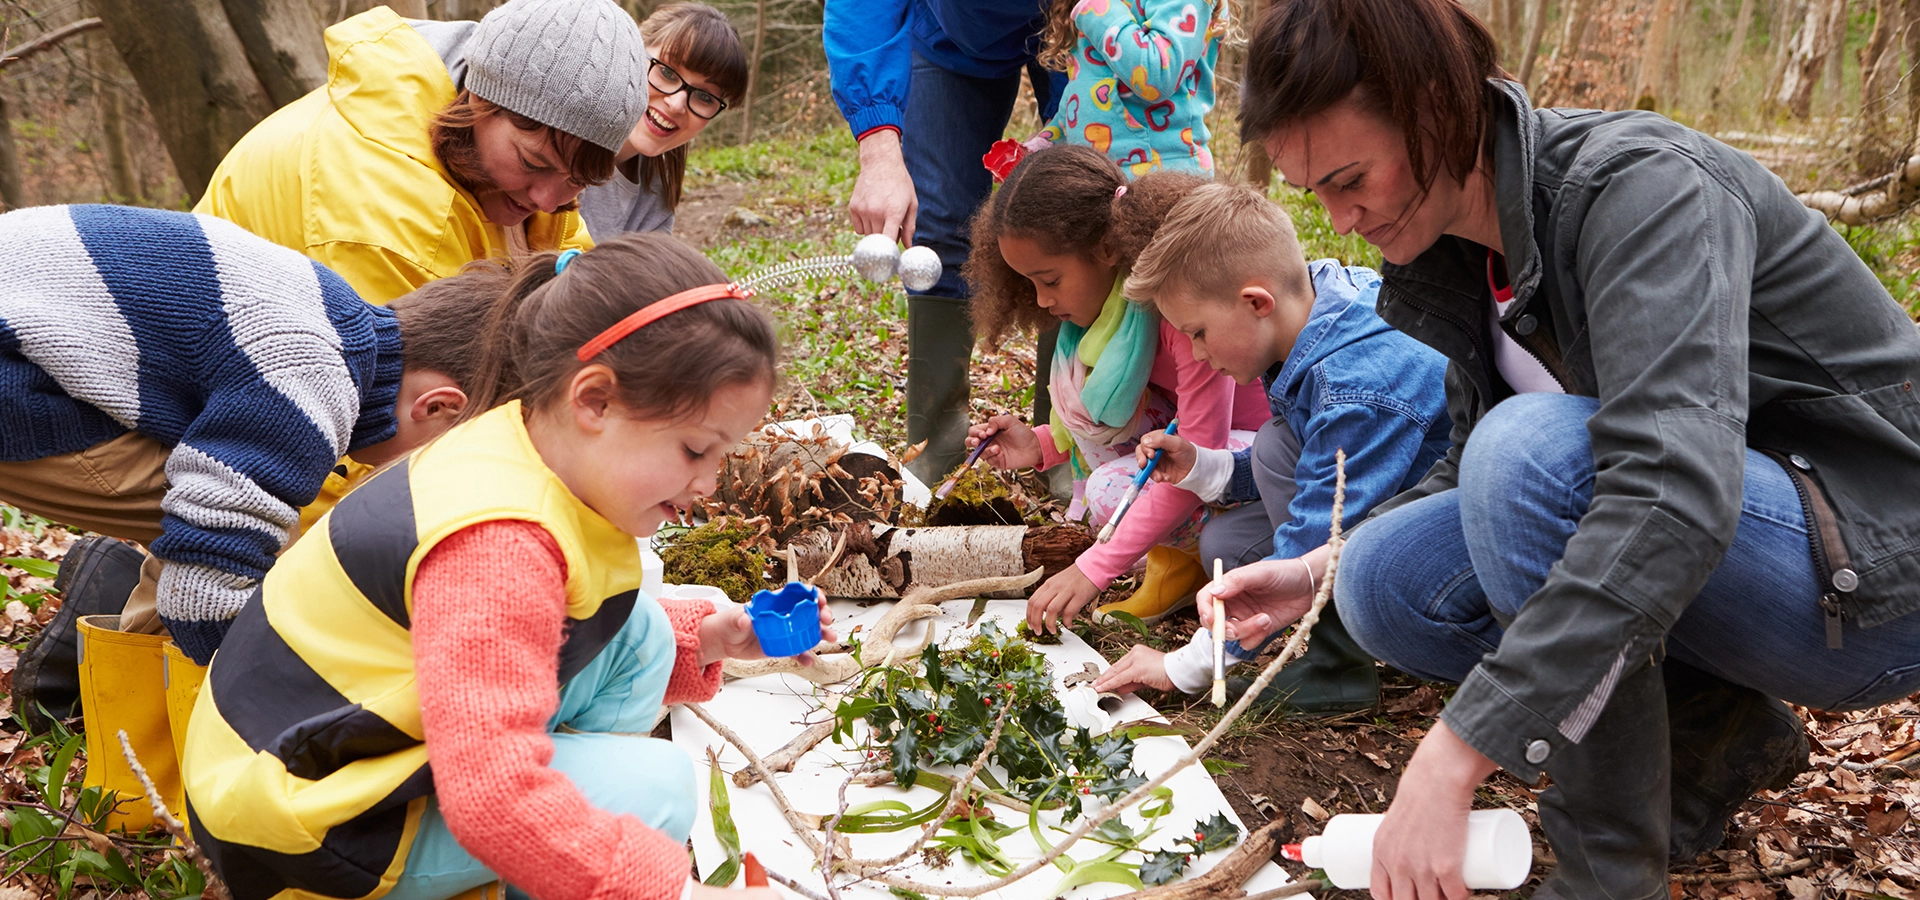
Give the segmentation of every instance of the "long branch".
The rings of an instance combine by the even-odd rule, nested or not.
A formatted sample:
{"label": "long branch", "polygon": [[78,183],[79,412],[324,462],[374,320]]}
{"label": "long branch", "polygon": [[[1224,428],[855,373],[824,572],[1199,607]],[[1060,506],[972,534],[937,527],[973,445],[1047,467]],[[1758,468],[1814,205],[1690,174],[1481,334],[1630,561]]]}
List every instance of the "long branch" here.
{"label": "long branch", "polygon": [[103,24],[101,18],[93,17],[78,20],[18,46],[0,52],[0,69],[29,58],[55,46],[72,37],[100,28]]}

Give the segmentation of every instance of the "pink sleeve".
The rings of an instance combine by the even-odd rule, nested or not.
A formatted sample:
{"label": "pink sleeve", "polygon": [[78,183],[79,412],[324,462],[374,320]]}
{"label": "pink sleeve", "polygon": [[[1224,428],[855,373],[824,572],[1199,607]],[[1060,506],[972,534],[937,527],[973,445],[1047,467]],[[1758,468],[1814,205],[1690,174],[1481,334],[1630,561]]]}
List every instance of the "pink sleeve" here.
{"label": "pink sleeve", "polygon": [[1037,468],[1042,471],[1050,469],[1069,460],[1072,451],[1064,452],[1059,451],[1052,436],[1050,424],[1042,424],[1033,429],[1039,442],[1041,455],[1041,463]]}
{"label": "pink sleeve", "polygon": [[704,619],[715,612],[713,605],[705,600],[668,600],[659,601],[671,624],[676,644],[676,658],[663,703],[667,705],[711,700],[720,689],[722,678],[722,663],[717,661],[704,667],[700,666],[701,652],[699,628]]}
{"label": "pink sleeve", "polygon": [[[1191,339],[1162,320],[1159,347],[1150,383],[1174,390],[1180,435],[1199,446],[1217,450],[1226,447],[1232,422],[1238,385],[1228,376],[1193,358]],[[1203,505],[1201,499],[1191,492],[1162,483],[1149,482],[1108,543],[1095,545],[1076,559],[1076,566],[1102,591],[1111,581],[1131,568],[1152,546],[1161,541]]]}
{"label": "pink sleeve", "polygon": [[549,767],[554,747],[545,727],[558,705],[558,655],[566,619],[565,562],[552,536],[535,523],[495,520],[468,527],[441,541],[421,562],[414,583],[412,634],[424,732],[440,810],[454,838],[502,879],[538,897],[635,898],[674,900],[687,884],[690,862],[683,846],[631,816],[616,816],[593,807],[567,777]]}

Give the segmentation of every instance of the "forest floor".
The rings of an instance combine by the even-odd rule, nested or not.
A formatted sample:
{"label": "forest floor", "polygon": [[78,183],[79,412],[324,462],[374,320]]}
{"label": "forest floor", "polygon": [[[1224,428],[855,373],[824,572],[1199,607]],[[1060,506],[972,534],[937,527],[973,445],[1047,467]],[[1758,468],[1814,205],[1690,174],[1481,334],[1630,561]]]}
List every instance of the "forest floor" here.
{"label": "forest floor", "polygon": [[[1740,811],[1724,848],[1674,867],[1673,896],[1758,898],[1877,897],[1920,900],[1920,836],[1908,817],[1920,803],[1920,695],[1900,703],[1846,715],[1801,709],[1816,750],[1812,768],[1787,790],[1762,794]],[[1289,841],[1312,833],[1333,813],[1383,811],[1394,795],[1398,775],[1452,690],[1382,668],[1384,703],[1370,712],[1328,719],[1270,714],[1243,717],[1216,753],[1216,778],[1242,819],[1252,825],[1284,817]],[[0,807],[7,822],[0,900],[40,897],[184,897],[199,893],[201,880],[163,836],[104,835],[73,820],[85,764],[80,735],[62,728],[53,736],[28,737],[10,707],[0,710]],[[679,211],[677,232],[737,277],[787,259],[850,250],[854,240],[843,209],[857,167],[844,134],[832,134],[697,151],[691,158],[687,200]],[[780,325],[785,357],[774,417],[852,412],[864,434],[897,452],[904,450],[905,303],[897,288],[840,277],[761,297]],[[50,577],[74,536],[56,526],[0,507],[0,693],[8,693],[19,650],[58,607]],[[1032,341],[1015,338],[1001,348],[976,348],[972,379],[975,417],[1030,407],[1033,360]],[[1920,222],[1911,214],[1890,224],[1845,230],[1850,242],[1910,309],[1920,245]],[[1334,234],[1312,198],[1281,187],[1273,196],[1290,211],[1309,255],[1377,266],[1377,256],[1359,239]],[[1167,650],[1185,641],[1198,623],[1188,611],[1139,634],[1122,625],[1081,625],[1080,633],[1112,660],[1137,642]],[[1195,736],[1217,723],[1219,712],[1202,699],[1151,694],[1146,699]],[[1482,789],[1478,805],[1515,807],[1535,825],[1535,786],[1499,773]],[[1124,596],[1133,586],[1123,579],[1099,603]],[[1536,880],[1553,864],[1545,853],[1537,855]]]}

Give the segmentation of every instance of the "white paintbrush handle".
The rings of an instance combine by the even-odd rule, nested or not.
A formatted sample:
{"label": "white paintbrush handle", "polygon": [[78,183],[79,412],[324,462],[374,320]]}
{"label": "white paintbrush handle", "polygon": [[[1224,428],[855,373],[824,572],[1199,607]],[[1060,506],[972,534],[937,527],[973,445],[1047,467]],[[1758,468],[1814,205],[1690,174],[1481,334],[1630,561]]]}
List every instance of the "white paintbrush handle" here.
{"label": "white paintbrush handle", "polygon": [[[1224,603],[1216,594],[1213,598],[1213,633],[1214,665],[1215,671],[1212,695],[1213,703],[1218,707],[1225,707],[1226,701],[1225,655],[1224,651],[1226,620]],[[1217,593],[1219,583],[1223,578],[1223,561],[1217,557],[1214,561],[1214,584]]]}
{"label": "white paintbrush handle", "polygon": [[1100,531],[1096,539],[1096,543],[1106,543],[1110,541],[1119,523],[1139,495],[1140,487],[1135,484],[1130,485],[1117,506],[1113,515]]}

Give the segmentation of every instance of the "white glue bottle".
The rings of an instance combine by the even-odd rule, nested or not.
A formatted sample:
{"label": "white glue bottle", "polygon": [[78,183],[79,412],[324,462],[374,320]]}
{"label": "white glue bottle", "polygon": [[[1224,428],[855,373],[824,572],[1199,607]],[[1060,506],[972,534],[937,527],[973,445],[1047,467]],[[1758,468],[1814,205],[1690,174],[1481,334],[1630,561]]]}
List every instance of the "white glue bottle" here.
{"label": "white glue bottle", "polygon": [[[1463,874],[1467,889],[1512,889],[1523,885],[1532,867],[1531,836],[1522,817],[1512,809],[1473,810],[1469,813]],[[1329,820],[1322,834],[1305,838],[1301,844],[1282,846],[1284,856],[1324,871],[1334,887],[1345,890],[1368,888],[1371,875],[1373,842],[1383,815],[1343,814]]]}

